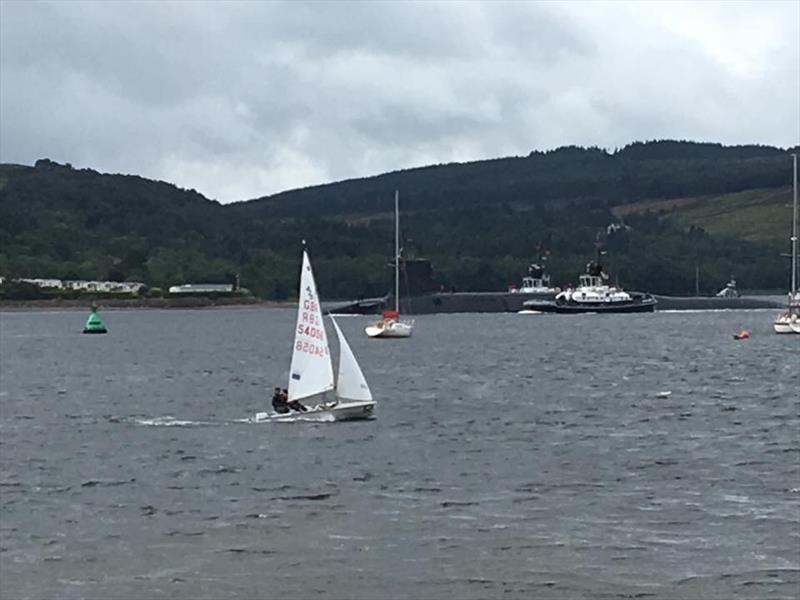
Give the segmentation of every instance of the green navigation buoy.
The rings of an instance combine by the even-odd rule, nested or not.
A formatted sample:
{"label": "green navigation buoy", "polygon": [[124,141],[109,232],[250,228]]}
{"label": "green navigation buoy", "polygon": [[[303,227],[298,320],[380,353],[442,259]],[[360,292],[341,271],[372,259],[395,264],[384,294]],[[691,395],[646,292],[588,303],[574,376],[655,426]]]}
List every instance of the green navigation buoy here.
{"label": "green navigation buoy", "polygon": [[91,311],[83,331],[84,334],[104,334],[108,332],[100,317],[97,313],[97,307],[92,305]]}

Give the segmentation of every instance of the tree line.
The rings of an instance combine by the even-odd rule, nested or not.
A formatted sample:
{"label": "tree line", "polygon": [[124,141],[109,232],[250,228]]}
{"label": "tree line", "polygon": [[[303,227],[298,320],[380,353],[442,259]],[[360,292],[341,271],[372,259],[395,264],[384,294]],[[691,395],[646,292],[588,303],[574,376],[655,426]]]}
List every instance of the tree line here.
{"label": "tree line", "polygon": [[785,290],[788,279],[788,263],[779,257],[786,240],[752,242],[680,226],[658,214],[629,215],[622,224],[612,213],[613,207],[650,198],[675,198],[785,186],[792,176],[787,150],[761,146],[726,146],[673,141],[637,142],[616,151],[571,147],[519,157],[425,167],[307,188],[224,206],[193,191],[131,175],[108,175],[42,160],[34,166],[0,165],[0,276],[132,280],[163,288],[186,282],[230,283],[238,273],[242,285],[264,299],[287,299],[296,295],[301,239],[309,242],[321,294],[328,299],[381,296],[391,288],[388,262],[393,252],[393,192],[400,189],[404,254],[432,260],[437,283],[449,289],[484,291],[504,289],[524,276],[529,263],[544,258],[556,284],[572,283],[594,254],[594,242],[600,240],[606,249],[606,270],[626,288],[668,294],[694,293],[696,268],[700,268],[702,293],[714,292],[733,275],[745,289]]}

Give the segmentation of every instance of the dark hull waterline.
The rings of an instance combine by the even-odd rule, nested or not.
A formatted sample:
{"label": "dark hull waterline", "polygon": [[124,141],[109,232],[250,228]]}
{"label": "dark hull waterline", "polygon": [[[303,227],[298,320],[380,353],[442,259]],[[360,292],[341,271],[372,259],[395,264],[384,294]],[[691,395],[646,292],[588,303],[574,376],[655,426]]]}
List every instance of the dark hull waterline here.
{"label": "dark hull waterline", "polygon": [[[543,303],[551,303],[553,298],[542,298],[527,294],[500,292],[459,292],[455,293],[438,293],[413,296],[403,300],[402,313],[409,315],[452,313],[515,313],[524,309],[539,310],[531,305],[538,300]],[[750,297],[730,298],[704,297],[679,297],[654,295],[658,310],[715,310],[780,309],[786,305],[769,298]],[[329,310],[333,313],[371,315],[380,314],[383,309],[389,306],[389,298],[373,298],[365,300],[331,306]],[[601,312],[595,310],[587,312]]]}
{"label": "dark hull waterline", "polygon": [[618,314],[635,313],[654,312],[657,303],[654,299],[650,301],[634,302],[625,302],[597,304],[567,303],[525,303],[525,310],[537,311],[544,313],[569,314],[587,314],[591,313],[602,314]]}
{"label": "dark hull waterline", "polygon": [[[524,302],[533,300],[552,301],[555,295],[531,294],[503,292],[441,292],[402,298],[401,307],[402,314],[411,315],[453,313],[515,313],[522,310]],[[366,315],[377,314],[393,305],[389,297],[368,299],[330,307],[329,312],[340,314],[359,314]]]}
{"label": "dark hull waterline", "polygon": [[780,308],[785,305],[768,298],[746,297],[731,298],[717,297],[704,297],[700,296],[684,297],[655,295],[659,310],[720,310],[767,309]]}

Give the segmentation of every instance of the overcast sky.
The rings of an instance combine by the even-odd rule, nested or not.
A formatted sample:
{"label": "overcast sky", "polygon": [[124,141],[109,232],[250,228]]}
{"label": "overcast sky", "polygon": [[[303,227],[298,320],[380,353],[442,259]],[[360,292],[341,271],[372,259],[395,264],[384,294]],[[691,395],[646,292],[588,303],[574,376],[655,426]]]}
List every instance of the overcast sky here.
{"label": "overcast sky", "polygon": [[224,202],[253,198],[289,189],[427,164],[515,155],[572,144],[613,149],[636,140],[671,138],[739,144],[758,143],[789,147],[800,142],[800,0],[769,2],[440,2],[123,2],[39,2],[0,0],[0,161],[29,164],[42,157],[108,172],[131,173],[171,182]]}

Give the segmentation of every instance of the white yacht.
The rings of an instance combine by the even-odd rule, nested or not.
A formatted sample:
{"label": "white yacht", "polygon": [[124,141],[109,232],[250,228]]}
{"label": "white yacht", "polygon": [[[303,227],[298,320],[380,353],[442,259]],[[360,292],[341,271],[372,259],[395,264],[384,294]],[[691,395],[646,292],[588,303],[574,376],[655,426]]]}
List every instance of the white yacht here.
{"label": "white yacht", "polygon": [[781,334],[788,333],[800,333],[800,292],[797,288],[798,254],[798,190],[797,167],[797,154],[792,154],[793,158],[793,220],[791,241],[792,245],[791,282],[791,289],[788,296],[788,305],[786,311],[776,318],[773,324],[774,331]]}
{"label": "white yacht", "polygon": [[782,314],[775,319],[773,326],[775,333],[785,334],[788,333],[798,333],[800,328],[800,291],[792,295],[791,293],[789,296],[787,308]]}
{"label": "white yacht", "polygon": [[395,277],[394,310],[384,310],[380,319],[365,328],[365,333],[371,338],[407,338],[412,336],[414,325],[414,320],[400,320],[400,303],[399,299],[400,293],[399,274],[401,257],[399,243],[399,192],[395,190],[395,252],[394,263]]}

